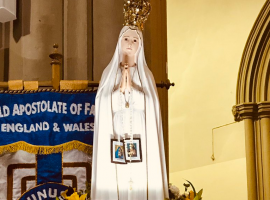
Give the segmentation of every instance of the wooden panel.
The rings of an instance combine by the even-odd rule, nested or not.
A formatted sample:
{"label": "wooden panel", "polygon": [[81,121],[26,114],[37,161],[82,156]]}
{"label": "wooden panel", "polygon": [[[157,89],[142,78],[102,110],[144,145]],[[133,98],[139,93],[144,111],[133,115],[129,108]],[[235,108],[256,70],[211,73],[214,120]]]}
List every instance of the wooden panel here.
{"label": "wooden panel", "polygon": [[[165,81],[168,78],[167,73],[167,25],[166,0],[153,0],[149,3],[151,3],[152,9],[149,19],[147,22],[145,27],[144,38],[145,51],[147,63],[153,74],[156,81],[157,82]],[[164,88],[158,88],[162,117],[164,137],[164,142],[166,158],[167,168],[167,174],[169,171],[169,141],[168,136],[169,138],[168,121],[168,91]]]}
{"label": "wooden panel", "polygon": [[93,0],[87,0],[87,70],[88,80],[94,81],[93,66],[93,30]]}

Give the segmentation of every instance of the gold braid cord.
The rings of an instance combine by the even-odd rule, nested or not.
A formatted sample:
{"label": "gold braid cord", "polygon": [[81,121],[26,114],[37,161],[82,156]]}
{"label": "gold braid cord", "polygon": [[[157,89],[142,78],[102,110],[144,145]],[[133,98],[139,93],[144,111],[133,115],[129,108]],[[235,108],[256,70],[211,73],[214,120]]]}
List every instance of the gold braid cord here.
{"label": "gold braid cord", "polygon": [[27,143],[23,141],[22,141],[11,144],[2,146],[0,146],[0,155],[6,153],[13,153],[18,151],[21,150],[25,151],[29,153],[38,154],[43,154],[62,153],[66,151],[70,151],[71,150],[76,149],[90,155],[92,154],[92,145],[88,145],[84,143],[77,141],[73,141],[65,143],[60,145],[52,146],[38,146]]}
{"label": "gold braid cord", "polygon": [[142,30],[144,29],[144,23],[146,22],[151,10],[151,6],[149,2],[146,0],[125,0],[124,3],[124,7],[123,11],[124,15],[124,22],[125,20],[124,26],[128,26],[135,29],[137,27]]}

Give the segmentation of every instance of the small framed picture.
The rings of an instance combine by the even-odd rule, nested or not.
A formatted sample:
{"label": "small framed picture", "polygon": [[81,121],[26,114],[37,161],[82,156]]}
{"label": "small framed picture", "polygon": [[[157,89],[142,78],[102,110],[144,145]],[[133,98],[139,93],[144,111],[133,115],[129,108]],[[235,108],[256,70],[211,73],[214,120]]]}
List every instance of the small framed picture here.
{"label": "small framed picture", "polygon": [[124,147],[124,142],[123,140],[111,139],[111,161],[112,163],[121,164],[126,164],[126,159]]}
{"label": "small framed picture", "polygon": [[142,162],[142,157],[141,146],[141,142],[140,138],[133,138],[133,140],[127,139],[125,141],[125,148],[126,160],[127,164],[129,162]]}

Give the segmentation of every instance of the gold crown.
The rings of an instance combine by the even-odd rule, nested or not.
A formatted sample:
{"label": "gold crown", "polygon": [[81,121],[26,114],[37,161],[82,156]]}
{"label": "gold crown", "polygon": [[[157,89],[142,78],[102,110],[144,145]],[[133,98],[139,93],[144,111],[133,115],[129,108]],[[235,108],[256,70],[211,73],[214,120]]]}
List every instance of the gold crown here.
{"label": "gold crown", "polygon": [[123,14],[124,12],[124,19],[125,21],[124,26],[129,26],[132,28],[138,27],[139,29],[143,30],[144,28],[144,23],[146,22],[151,10],[151,6],[149,2],[146,0],[125,0],[124,5]]}

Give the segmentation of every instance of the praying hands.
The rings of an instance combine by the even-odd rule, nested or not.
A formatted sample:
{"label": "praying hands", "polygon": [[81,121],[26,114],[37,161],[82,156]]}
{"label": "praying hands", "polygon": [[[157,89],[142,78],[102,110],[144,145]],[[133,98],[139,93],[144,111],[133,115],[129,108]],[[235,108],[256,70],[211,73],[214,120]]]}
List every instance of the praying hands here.
{"label": "praying hands", "polygon": [[122,68],[122,75],[120,89],[120,90],[123,94],[125,91],[126,90],[130,92],[131,90],[131,85],[132,85],[131,81],[130,70],[128,64],[125,64]]}

